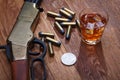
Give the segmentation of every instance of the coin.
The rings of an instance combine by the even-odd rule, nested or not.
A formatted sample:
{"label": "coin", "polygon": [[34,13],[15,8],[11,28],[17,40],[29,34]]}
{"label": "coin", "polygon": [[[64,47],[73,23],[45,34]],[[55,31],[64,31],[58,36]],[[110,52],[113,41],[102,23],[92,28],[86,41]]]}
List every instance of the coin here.
{"label": "coin", "polygon": [[61,58],[61,62],[65,65],[72,65],[77,61],[76,56],[72,53],[66,53],[64,54],[63,54]]}

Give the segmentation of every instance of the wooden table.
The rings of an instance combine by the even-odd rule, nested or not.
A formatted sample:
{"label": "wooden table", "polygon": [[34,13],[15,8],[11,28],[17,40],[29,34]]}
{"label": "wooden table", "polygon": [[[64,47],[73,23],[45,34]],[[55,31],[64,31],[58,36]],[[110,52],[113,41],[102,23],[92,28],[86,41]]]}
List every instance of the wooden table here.
{"label": "wooden table", "polygon": [[[46,32],[50,32],[55,34],[55,38],[56,40],[60,40],[62,43],[61,47],[54,47],[55,56],[53,57],[49,57],[48,52],[45,58],[45,60],[47,68],[47,80],[120,80],[120,31],[120,22],[119,24],[120,18],[120,0],[70,0],[43,0],[42,7],[44,8],[44,12],[40,14],[40,19],[39,23],[35,32],[35,36],[39,37],[38,36],[38,32],[42,31]],[[74,18],[78,19],[78,15],[80,11],[84,8],[88,7],[92,7],[101,8],[108,12],[109,16],[109,21],[107,26],[102,37],[102,39],[100,43],[95,46],[91,46],[87,45],[82,42],[77,30],[72,28],[72,32],[70,41],[65,40],[65,37],[60,35],[54,27],[54,19],[50,18],[45,15],[48,10],[56,12],[59,12],[59,8],[66,7],[76,12],[76,17]],[[0,3],[0,45],[6,44],[6,40],[11,31],[16,20],[18,14],[23,3],[23,0],[1,0]],[[0,52],[0,80],[12,80],[11,77],[11,69],[10,64],[6,57],[5,52],[6,51],[2,50]],[[75,54],[77,58],[77,61],[75,65],[71,66],[66,66],[62,64],[60,59],[61,57],[65,52],[71,52]]]}

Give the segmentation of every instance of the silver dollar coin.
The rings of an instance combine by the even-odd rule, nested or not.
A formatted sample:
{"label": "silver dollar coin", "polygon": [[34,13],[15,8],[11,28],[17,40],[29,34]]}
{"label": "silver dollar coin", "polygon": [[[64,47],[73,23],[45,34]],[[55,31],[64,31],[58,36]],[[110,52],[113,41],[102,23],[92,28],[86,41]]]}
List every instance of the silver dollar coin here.
{"label": "silver dollar coin", "polygon": [[63,54],[61,58],[61,62],[65,65],[72,65],[77,61],[76,56],[72,53],[66,53],[64,54]]}

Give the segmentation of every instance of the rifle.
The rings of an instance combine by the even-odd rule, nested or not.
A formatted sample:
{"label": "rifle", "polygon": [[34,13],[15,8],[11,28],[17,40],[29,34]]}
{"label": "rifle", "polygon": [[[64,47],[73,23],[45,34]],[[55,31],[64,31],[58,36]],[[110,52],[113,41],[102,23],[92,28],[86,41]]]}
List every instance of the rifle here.
{"label": "rifle", "polygon": [[[34,36],[33,33],[39,20],[39,12],[42,12],[43,10],[43,9],[39,7],[42,1],[43,0],[26,0],[24,3],[19,15],[18,16],[17,20],[12,31],[9,36],[7,40],[7,45],[3,46],[0,46],[0,49],[6,49],[6,52],[7,56],[11,63],[12,71],[12,76],[13,80],[30,80],[29,76],[30,74],[29,75],[28,59],[27,55],[28,51],[29,43],[33,40]],[[43,45],[44,48],[45,46],[45,44],[39,41],[35,41],[37,40],[35,38],[33,42],[37,43],[41,45]],[[43,52],[46,52],[46,48],[45,51]],[[34,80],[34,78],[31,79]]]}

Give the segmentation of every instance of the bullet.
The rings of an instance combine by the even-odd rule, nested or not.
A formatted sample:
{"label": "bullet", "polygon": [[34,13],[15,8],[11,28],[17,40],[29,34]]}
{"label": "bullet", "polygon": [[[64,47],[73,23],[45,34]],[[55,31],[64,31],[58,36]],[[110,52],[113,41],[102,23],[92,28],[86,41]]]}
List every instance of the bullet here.
{"label": "bullet", "polygon": [[61,25],[56,21],[54,24],[58,31],[63,35],[65,32]]}
{"label": "bullet", "polygon": [[77,28],[79,33],[81,33],[80,21],[78,20],[76,20],[76,22]]}
{"label": "bullet", "polygon": [[41,37],[41,41],[45,42],[43,41],[45,41],[45,37]]}
{"label": "bullet", "polygon": [[54,52],[53,47],[51,42],[48,42],[48,46],[49,56],[52,57],[54,56]]}
{"label": "bullet", "polygon": [[67,25],[75,26],[76,24],[76,22],[61,22],[60,25],[63,26],[69,26]]}
{"label": "bullet", "polygon": [[39,37],[47,37],[45,36],[50,37],[54,38],[54,34],[53,33],[43,32],[39,32]]}
{"label": "bullet", "polygon": [[50,42],[54,45],[59,46],[61,45],[61,42],[49,37],[46,37],[46,41]]}
{"label": "bullet", "polygon": [[52,18],[59,17],[63,17],[59,14],[51,11],[47,11],[47,16],[54,17]]}
{"label": "bullet", "polygon": [[67,22],[72,21],[70,19],[57,17],[56,16],[55,21],[62,22]]}
{"label": "bullet", "polygon": [[72,15],[74,16],[75,14],[76,13],[67,8],[63,7],[62,9],[66,11]]}
{"label": "bullet", "polygon": [[60,14],[70,19],[73,19],[73,16],[69,13],[66,11],[62,9],[60,9]]}
{"label": "bullet", "polygon": [[71,36],[71,29],[72,29],[71,25],[69,25],[67,31],[66,35],[66,39],[69,40]]}

